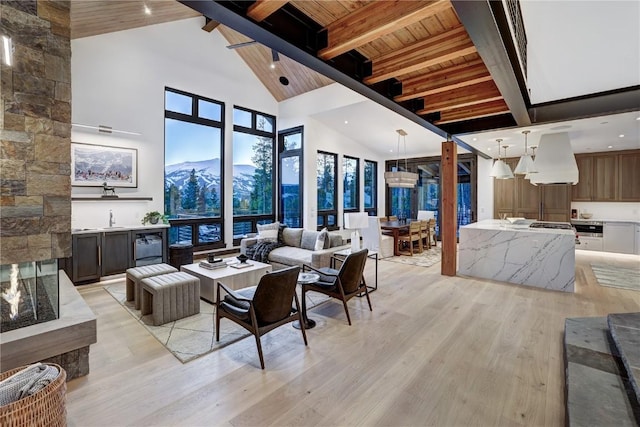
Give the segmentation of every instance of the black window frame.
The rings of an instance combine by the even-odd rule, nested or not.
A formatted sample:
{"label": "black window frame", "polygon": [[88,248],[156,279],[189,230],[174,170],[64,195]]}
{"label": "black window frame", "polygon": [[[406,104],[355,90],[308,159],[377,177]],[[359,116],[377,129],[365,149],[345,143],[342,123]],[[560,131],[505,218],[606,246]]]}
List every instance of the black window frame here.
{"label": "black window frame", "polygon": [[[251,225],[251,232],[257,232],[257,224],[261,224],[275,221],[277,214],[276,196],[277,192],[276,186],[277,166],[275,163],[277,158],[277,135],[276,116],[259,111],[236,105],[232,108],[251,113],[251,128],[239,125],[233,124],[233,132],[239,132],[262,137],[272,138],[273,142],[272,151],[272,199],[271,203],[272,207],[272,213],[259,215],[238,215],[232,214],[232,224],[235,229],[235,222],[249,222]],[[273,119],[272,132],[267,132],[257,128],[257,116],[259,115]],[[242,237],[233,238],[233,246],[239,246]],[[230,178],[233,180],[233,176]]]}
{"label": "black window frame", "polygon": [[[190,97],[192,102],[192,115],[167,110],[165,102],[164,109],[164,119],[170,119],[182,121],[195,124],[219,128],[221,133],[220,156],[220,192],[219,196],[220,204],[220,217],[198,217],[177,219],[173,218],[168,220],[171,228],[176,227],[182,227],[186,226],[191,228],[192,245],[197,250],[206,250],[226,248],[224,229],[225,231],[224,212],[225,207],[224,200],[224,189],[225,173],[224,168],[225,148],[224,140],[225,130],[225,103],[220,101],[166,86],[164,86],[163,99],[166,99],[166,92],[172,92],[181,95]],[[221,109],[221,121],[204,118],[198,116],[199,108],[198,103],[199,99],[205,101],[219,105]],[[211,243],[199,243],[199,225],[213,225],[218,227],[221,231],[219,241]],[[163,150],[166,150],[166,133],[164,139]],[[162,202],[166,205],[166,199]]]}
{"label": "black window frame", "polygon": [[[372,160],[364,159],[363,162],[363,201],[364,211],[370,216],[377,216],[378,188],[378,162]],[[366,183],[367,163],[372,164],[373,173],[372,184],[372,198],[373,202],[371,207],[365,206],[366,202],[366,198],[364,198],[366,194]]]}
{"label": "black window frame", "polygon": [[[285,210],[283,205],[284,201],[282,190],[282,178],[281,168],[283,158],[298,157],[300,162],[299,179],[300,183],[298,193],[299,202],[300,228],[304,227],[304,146],[304,126],[297,126],[297,127],[286,129],[278,132],[278,196],[279,200],[278,219],[283,224],[285,220],[284,215]],[[285,149],[284,142],[286,136],[296,134],[301,134],[301,144],[299,149]]]}
{"label": "black window frame", "polygon": [[[317,196],[316,198],[317,210],[317,217],[316,221],[318,231],[325,227],[329,230],[339,230],[338,219],[338,158],[338,154],[320,150],[318,150],[316,160],[316,172],[317,170],[317,160],[320,155],[332,156],[334,159],[334,174],[333,203],[334,209],[321,211],[319,205]],[[328,219],[330,216],[334,216],[335,220],[335,225],[329,225]]]}
{"label": "black window frame", "polygon": [[[342,179],[343,191],[343,213],[351,213],[360,211],[360,160],[359,158],[347,155],[343,155],[342,168],[343,175]],[[355,195],[355,207],[346,208],[344,204],[345,190],[345,181],[346,177],[345,170],[345,162],[347,159],[351,160],[355,160],[356,164],[355,177],[355,186],[356,190]]]}

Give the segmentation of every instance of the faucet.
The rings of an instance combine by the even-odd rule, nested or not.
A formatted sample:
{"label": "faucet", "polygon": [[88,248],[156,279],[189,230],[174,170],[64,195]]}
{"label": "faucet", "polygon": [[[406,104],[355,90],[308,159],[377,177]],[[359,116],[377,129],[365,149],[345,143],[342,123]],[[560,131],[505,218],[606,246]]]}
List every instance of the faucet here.
{"label": "faucet", "polygon": [[113,226],[116,222],[113,216],[113,213],[111,209],[109,211],[109,227],[113,227]]}

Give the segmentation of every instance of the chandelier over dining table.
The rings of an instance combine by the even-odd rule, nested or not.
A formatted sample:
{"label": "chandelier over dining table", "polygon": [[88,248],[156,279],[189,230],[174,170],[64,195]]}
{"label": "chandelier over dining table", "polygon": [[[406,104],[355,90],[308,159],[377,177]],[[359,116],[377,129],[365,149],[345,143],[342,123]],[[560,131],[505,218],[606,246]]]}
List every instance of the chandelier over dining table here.
{"label": "chandelier over dining table", "polygon": [[[418,178],[418,173],[408,172],[408,167],[406,155],[406,138],[407,134],[402,128],[395,131],[398,133],[397,152],[396,166],[394,171],[385,172],[384,175],[385,180],[388,186],[392,188],[412,188],[416,185]],[[401,171],[399,167],[399,147],[401,138],[403,139],[405,156],[405,162],[404,171]]]}

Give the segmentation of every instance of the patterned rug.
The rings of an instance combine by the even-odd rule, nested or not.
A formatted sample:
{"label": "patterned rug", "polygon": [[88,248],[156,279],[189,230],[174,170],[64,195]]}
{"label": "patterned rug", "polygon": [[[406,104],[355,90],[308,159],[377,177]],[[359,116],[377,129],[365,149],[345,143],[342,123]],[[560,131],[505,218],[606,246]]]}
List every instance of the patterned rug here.
{"label": "patterned rug", "polygon": [[[221,320],[220,331],[220,342],[215,342],[215,306],[200,299],[200,313],[189,317],[158,326],[152,325],[152,315],[141,316],[141,311],[134,308],[133,301],[126,301],[125,284],[124,278],[121,282],[104,286],[105,290],[181,362],[185,363],[238,341],[251,335],[243,328],[227,319]],[[307,293],[307,306],[308,310],[328,301],[329,297],[315,293]]]}
{"label": "patterned rug", "polygon": [[431,249],[423,251],[422,253],[416,253],[412,256],[407,255],[395,256],[387,258],[382,259],[382,261],[387,261],[405,264],[410,265],[414,265],[424,267],[430,267],[440,262],[441,260],[441,249],[438,245],[438,247],[432,247]]}
{"label": "patterned rug", "polygon": [[591,267],[599,284],[603,286],[627,289],[638,291],[640,291],[640,267],[635,268],[619,267],[607,265],[591,263]]}

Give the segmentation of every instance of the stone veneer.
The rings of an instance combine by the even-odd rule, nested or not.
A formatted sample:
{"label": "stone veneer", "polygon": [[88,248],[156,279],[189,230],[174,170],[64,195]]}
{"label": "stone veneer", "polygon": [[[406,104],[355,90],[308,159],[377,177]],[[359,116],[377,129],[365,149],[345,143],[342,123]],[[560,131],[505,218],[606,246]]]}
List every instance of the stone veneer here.
{"label": "stone veneer", "polygon": [[11,36],[14,48],[13,66],[0,65],[1,91],[0,132],[0,264],[4,264],[71,257],[71,232],[70,142],[71,130],[71,58],[70,35],[70,1],[1,0],[0,9],[0,34]]}

